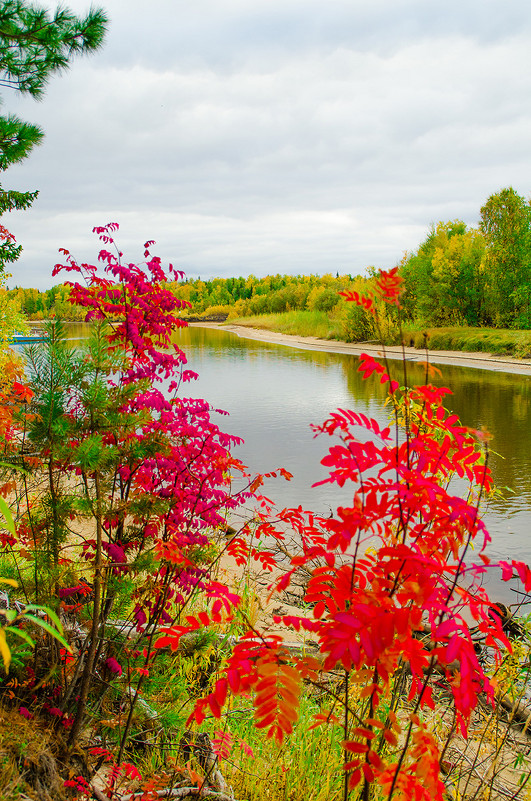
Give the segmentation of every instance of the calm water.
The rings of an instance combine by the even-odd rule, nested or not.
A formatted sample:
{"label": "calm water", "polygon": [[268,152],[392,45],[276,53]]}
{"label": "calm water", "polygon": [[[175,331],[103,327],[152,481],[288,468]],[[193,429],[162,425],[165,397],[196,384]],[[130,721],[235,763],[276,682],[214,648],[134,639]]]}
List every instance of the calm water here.
{"label": "calm water", "polygon": [[[295,476],[290,483],[278,479],[267,484],[266,493],[281,505],[298,506],[325,513],[350,499],[350,491],[326,486],[312,489],[312,484],[327,476],[320,462],[332,440],[324,435],[313,439],[309,424],[323,422],[335,408],[351,408],[386,422],[388,413],[383,404],[385,394],[377,381],[364,381],[357,371],[358,357],[303,350],[246,339],[222,330],[191,327],[180,332],[179,341],[188,356],[189,365],[201,375],[190,393],[203,396],[214,405],[229,412],[230,418],[220,418],[220,427],[243,436],[245,443],[234,452],[253,470],[264,472],[283,465]],[[493,540],[488,552],[494,558],[531,560],[531,378],[485,370],[444,366],[441,378],[431,379],[454,390],[446,405],[459,414],[464,424],[475,428],[486,427],[492,434],[490,463],[497,487],[503,490],[502,496],[491,501],[485,516]],[[411,363],[408,367],[409,383],[424,383],[424,369]],[[498,590],[508,601],[507,590]]]}
{"label": "calm water", "polygon": [[[366,413],[384,423],[388,417],[383,405],[385,394],[377,381],[364,381],[357,371],[358,359],[354,356],[316,352],[241,338],[232,333],[217,329],[191,327],[178,332],[178,342],[187,355],[190,368],[199,373],[199,380],[185,386],[183,393],[203,397],[215,407],[229,412],[230,417],[218,416],[215,420],[224,431],[240,435],[246,441],[234,452],[252,471],[264,473],[282,466],[295,475],[290,483],[278,478],[267,483],[264,493],[282,506],[301,506],[326,514],[340,503],[348,502],[351,492],[326,486],[312,489],[312,484],[327,476],[320,462],[332,440],[324,436],[313,439],[310,424],[323,422],[331,411],[343,407]],[[436,383],[451,387],[453,392],[446,405],[458,413],[464,424],[476,428],[485,427],[493,434],[491,464],[496,485],[503,489],[503,496],[493,500],[485,516],[493,541],[488,551],[493,558],[531,558],[531,378],[486,370],[444,366],[442,378],[431,379]],[[418,365],[409,364],[409,383],[424,383],[424,369]]]}

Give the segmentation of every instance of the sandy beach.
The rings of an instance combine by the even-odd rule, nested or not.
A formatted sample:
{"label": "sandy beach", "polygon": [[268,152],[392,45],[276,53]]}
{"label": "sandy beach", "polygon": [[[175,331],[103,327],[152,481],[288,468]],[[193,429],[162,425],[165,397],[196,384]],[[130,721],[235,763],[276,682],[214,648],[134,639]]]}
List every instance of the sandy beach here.
{"label": "sandy beach", "polygon": [[[388,358],[401,360],[404,355],[407,361],[416,362],[428,362],[435,364],[461,366],[524,375],[531,375],[531,359],[517,359],[494,354],[475,352],[424,350],[407,347],[392,346],[384,348]],[[371,343],[349,343],[336,340],[325,340],[314,337],[306,337],[284,334],[263,329],[259,329],[228,323],[206,323],[190,323],[191,326],[217,328],[231,332],[240,337],[301,349],[353,355],[364,353],[381,356],[383,352],[382,346]]]}

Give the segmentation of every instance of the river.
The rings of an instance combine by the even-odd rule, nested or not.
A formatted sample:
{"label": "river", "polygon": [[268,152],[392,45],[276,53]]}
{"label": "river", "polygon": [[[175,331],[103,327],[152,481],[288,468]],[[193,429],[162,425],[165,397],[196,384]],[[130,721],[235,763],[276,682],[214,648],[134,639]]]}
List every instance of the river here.
{"label": "river", "polygon": [[[356,356],[294,348],[240,337],[222,329],[191,326],[178,332],[177,341],[187,355],[190,368],[199,373],[199,379],[183,387],[182,394],[203,397],[215,407],[230,414],[214,417],[221,429],[242,436],[245,442],[233,451],[252,471],[264,473],[281,466],[293,474],[293,481],[278,479],[267,481],[264,492],[280,506],[299,506],[327,515],[340,504],[349,503],[351,490],[324,485],[312,489],[313,484],[327,476],[320,462],[332,440],[326,437],[313,438],[310,424],[323,422],[332,410],[349,407],[386,423],[385,392],[376,379],[364,381],[357,371],[358,360]],[[445,405],[459,414],[463,423],[474,428],[484,427],[492,434],[490,464],[499,493],[490,502],[484,516],[493,540],[487,551],[493,559],[531,559],[531,377],[462,367],[443,366],[441,375],[429,380],[450,387],[454,393]],[[424,383],[425,371],[420,365],[408,364],[409,383]],[[513,602],[507,588],[497,588],[497,596]]]}

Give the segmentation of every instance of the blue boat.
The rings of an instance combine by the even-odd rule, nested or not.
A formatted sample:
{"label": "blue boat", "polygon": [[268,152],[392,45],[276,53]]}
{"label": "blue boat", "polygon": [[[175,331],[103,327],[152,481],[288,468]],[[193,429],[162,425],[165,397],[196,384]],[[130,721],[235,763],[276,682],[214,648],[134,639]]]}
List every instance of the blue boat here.
{"label": "blue boat", "polygon": [[45,341],[47,337],[45,333],[40,331],[34,330],[36,331],[32,331],[28,334],[18,332],[13,334],[11,338],[11,343],[16,345],[21,344],[26,344],[37,343]]}

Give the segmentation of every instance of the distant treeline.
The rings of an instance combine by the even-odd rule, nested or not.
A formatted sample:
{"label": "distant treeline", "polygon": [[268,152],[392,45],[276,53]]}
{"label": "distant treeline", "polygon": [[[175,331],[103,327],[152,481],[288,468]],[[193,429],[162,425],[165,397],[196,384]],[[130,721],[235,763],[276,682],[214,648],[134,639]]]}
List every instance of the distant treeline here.
{"label": "distant treeline", "polygon": [[[470,227],[460,220],[432,224],[427,237],[416,251],[404,254],[399,271],[405,280],[402,302],[404,324],[411,326],[474,326],[531,329],[531,204],[510,187],[492,195],[481,209],[479,227]],[[369,267],[367,276],[339,275],[276,275],[259,278],[254,276],[233,278],[191,279],[169,285],[177,296],[192,304],[185,314],[204,316],[225,314],[232,318],[254,316],[292,311],[326,313],[334,322],[334,329],[343,338],[352,340],[367,339],[384,334],[385,339],[395,339],[397,323],[388,316],[381,322],[384,330],[376,331],[372,322],[352,304],[345,304],[338,292],[349,289],[370,292],[374,268]],[[17,299],[23,312],[31,319],[43,319],[53,314],[67,320],[83,320],[82,310],[68,303],[68,288],[62,284],[44,292],[33,289],[14,288],[7,293]]]}
{"label": "distant treeline", "polygon": [[83,320],[87,312],[80,307],[72,306],[68,300],[70,289],[62,284],[42,292],[34,288],[26,288],[16,287],[7,291],[7,297],[15,301],[20,310],[31,320],[39,320],[48,319],[52,314],[63,319],[73,321]]}
{"label": "distant treeline", "polygon": [[[342,290],[369,283],[367,278],[326,274],[322,276],[311,275],[305,276],[276,275],[259,278],[252,275],[246,278],[214,278],[210,280],[192,279],[168,284],[178,297],[189,302],[192,306],[184,311],[183,316],[197,315],[228,314],[232,317],[284,312],[292,310],[304,310],[329,312],[343,302],[338,293]],[[87,311],[68,303],[68,287],[61,285],[44,292],[34,289],[16,288],[8,291],[8,295],[18,301],[22,310],[30,319],[37,320],[48,318],[52,313],[67,320],[82,320]]]}
{"label": "distant treeline", "polygon": [[304,276],[276,275],[259,278],[252,275],[247,278],[216,278],[205,281],[199,279],[186,281],[174,285],[174,291],[178,297],[191,303],[190,314],[214,313],[221,310],[230,311],[231,316],[243,317],[273,313],[280,313],[292,310],[332,311],[341,300],[338,293],[363,279],[349,275],[335,275],[327,274],[322,276],[312,275]]}

